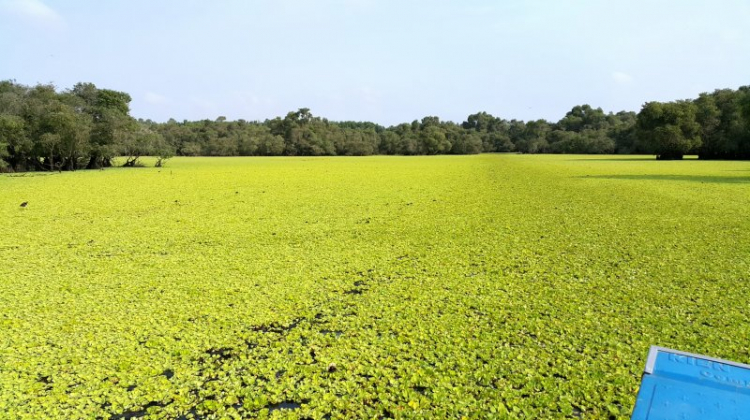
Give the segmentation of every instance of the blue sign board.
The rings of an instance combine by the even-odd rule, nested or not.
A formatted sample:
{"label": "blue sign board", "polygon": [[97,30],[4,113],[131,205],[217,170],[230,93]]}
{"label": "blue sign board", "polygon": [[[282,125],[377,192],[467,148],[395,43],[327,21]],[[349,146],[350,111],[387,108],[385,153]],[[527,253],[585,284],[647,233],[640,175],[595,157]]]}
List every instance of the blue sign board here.
{"label": "blue sign board", "polygon": [[729,361],[678,351],[656,346],[652,346],[649,352],[647,362],[631,420],[741,420],[750,419],[750,366]]}

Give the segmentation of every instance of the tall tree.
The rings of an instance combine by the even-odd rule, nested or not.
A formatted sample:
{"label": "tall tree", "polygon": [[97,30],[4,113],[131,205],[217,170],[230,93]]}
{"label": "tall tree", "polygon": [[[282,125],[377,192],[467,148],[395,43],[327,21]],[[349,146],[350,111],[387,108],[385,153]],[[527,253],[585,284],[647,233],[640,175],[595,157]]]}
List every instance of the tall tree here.
{"label": "tall tree", "polygon": [[586,129],[595,130],[606,128],[607,124],[606,114],[599,108],[594,109],[588,104],[574,106],[558,124],[563,130],[567,131],[580,132]]}
{"label": "tall tree", "polygon": [[684,155],[696,151],[701,144],[700,135],[700,127],[696,120],[696,105],[690,101],[677,101],[667,103],[649,102],[644,105],[637,118],[637,137],[646,150],[657,155],[657,159],[682,159]]}
{"label": "tall tree", "polygon": [[90,133],[90,155],[87,168],[92,169],[102,167],[111,166],[111,160],[123,146],[117,143],[137,130],[137,126],[134,120],[129,114],[129,105],[132,99],[127,93],[106,89],[98,89],[93,83],[77,83],[68,93],[71,102],[84,113],[91,117],[92,124]]}

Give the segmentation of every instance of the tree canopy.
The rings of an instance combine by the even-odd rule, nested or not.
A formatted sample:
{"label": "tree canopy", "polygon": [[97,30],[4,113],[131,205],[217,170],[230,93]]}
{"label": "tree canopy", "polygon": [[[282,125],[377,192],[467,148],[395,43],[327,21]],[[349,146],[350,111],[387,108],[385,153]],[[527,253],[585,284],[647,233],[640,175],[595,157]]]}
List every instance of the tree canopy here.
{"label": "tree canopy", "polygon": [[127,93],[98,88],[92,83],[78,83],[71,89],[60,92],[52,85],[24,86],[11,81],[1,81],[0,87],[0,168],[17,171],[32,170],[75,170],[83,168],[93,169],[111,166],[113,157],[124,155],[130,156],[126,163],[136,165],[138,157],[149,154],[156,154],[164,158],[171,155],[172,151],[159,134],[130,116],[131,97]]}
{"label": "tree canopy", "polygon": [[703,159],[750,159],[750,86],[704,93],[694,100],[645,103],[639,113],[624,111],[610,114],[586,104],[576,105],[556,123],[542,119],[526,121],[505,119],[483,112],[471,113],[461,125],[432,116],[388,127],[369,122],[346,121],[336,122],[314,115],[309,108],[301,108],[284,116],[262,121],[228,120],[222,115],[214,120],[157,122],[132,118],[130,114],[131,97],[127,93],[99,88],[90,83],[78,83],[73,88],[59,92],[51,85],[24,86],[13,81],[1,81],[0,86],[0,170],[71,170],[112,166],[114,156],[125,156],[124,166],[137,166],[141,156],[155,155],[159,166],[172,155],[195,156],[301,156],[397,154],[401,155],[468,154],[491,152],[607,154],[650,153],[661,159],[678,159],[693,152]]}

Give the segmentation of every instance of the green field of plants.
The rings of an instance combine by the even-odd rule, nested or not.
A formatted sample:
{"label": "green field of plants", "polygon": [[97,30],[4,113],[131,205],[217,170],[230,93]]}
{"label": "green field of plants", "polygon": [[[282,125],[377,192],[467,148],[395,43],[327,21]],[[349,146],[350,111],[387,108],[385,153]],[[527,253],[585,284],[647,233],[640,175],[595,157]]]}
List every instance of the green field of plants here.
{"label": "green field of plants", "polygon": [[0,175],[0,419],[188,419],[513,418],[626,419],[630,416],[649,345],[655,344],[748,363],[750,359],[750,162],[656,161],[652,157],[479,155],[471,156],[326,158],[175,158],[162,168],[112,168],[100,171]]}

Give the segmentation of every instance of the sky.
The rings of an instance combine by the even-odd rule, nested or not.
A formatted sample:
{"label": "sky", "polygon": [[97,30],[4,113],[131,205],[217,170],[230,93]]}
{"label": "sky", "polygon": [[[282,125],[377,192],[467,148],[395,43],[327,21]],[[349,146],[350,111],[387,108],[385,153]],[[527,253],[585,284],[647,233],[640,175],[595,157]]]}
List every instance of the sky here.
{"label": "sky", "polygon": [[249,121],[270,119],[304,107],[316,115],[338,121],[371,121],[387,126],[431,116],[461,123],[470,114],[482,111],[507,119],[559,121],[574,105],[588,104],[608,112],[638,111],[645,102],[694,98],[701,92],[750,85],[750,0],[240,0],[236,1],[146,0],[0,0],[0,80],[12,80],[25,85],[52,83],[62,91],[79,82],[95,83],[97,87],[127,92],[132,97],[131,116],[154,120],[244,119]]}

